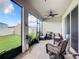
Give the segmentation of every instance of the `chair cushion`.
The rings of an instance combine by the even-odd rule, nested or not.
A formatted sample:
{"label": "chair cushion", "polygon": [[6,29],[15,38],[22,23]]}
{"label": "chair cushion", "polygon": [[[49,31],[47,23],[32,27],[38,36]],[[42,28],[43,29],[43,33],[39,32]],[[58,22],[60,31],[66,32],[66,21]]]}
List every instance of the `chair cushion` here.
{"label": "chair cushion", "polygon": [[49,52],[57,54],[60,53],[60,47],[52,46],[49,45],[48,48]]}

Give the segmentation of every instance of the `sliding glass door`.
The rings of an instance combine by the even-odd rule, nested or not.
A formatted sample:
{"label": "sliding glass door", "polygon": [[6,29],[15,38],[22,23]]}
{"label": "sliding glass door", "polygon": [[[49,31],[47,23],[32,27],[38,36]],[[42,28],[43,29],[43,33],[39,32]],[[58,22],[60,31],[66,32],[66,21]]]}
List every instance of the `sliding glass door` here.
{"label": "sliding glass door", "polygon": [[78,51],[78,7],[76,7],[71,13],[71,46],[77,53]]}
{"label": "sliding glass door", "polygon": [[66,35],[70,35],[70,45],[73,51],[78,52],[78,6],[72,10],[70,15],[70,12],[65,19],[65,38],[66,36]]}

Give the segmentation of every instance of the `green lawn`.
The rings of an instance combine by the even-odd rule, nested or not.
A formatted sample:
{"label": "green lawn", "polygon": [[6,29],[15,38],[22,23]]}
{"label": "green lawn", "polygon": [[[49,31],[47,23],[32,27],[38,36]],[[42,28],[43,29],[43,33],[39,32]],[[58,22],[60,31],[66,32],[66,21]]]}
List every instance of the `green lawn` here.
{"label": "green lawn", "polygon": [[15,48],[21,45],[21,37],[18,35],[7,35],[5,36],[0,36],[0,52],[7,51],[11,49]]}

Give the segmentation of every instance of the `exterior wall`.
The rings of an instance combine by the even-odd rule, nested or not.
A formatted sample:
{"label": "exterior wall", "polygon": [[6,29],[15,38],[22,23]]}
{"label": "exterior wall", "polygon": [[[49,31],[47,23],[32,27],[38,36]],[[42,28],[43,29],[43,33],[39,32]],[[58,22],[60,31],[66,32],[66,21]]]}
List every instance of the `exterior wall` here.
{"label": "exterior wall", "polygon": [[21,35],[21,25],[20,24],[15,27],[11,28],[0,29],[0,36],[8,35],[12,34],[16,34]]}
{"label": "exterior wall", "polygon": [[36,28],[31,27],[30,26],[28,30],[30,30],[28,32],[29,34],[33,32],[36,32]]}
{"label": "exterior wall", "polygon": [[45,34],[47,32],[60,33],[62,33],[62,21],[61,17],[57,17],[59,18],[49,19],[48,20],[50,21],[44,21],[43,24],[43,34]]}
{"label": "exterior wall", "polygon": [[7,28],[5,29],[1,29],[0,32],[0,36],[8,35],[13,34],[14,28]]}
{"label": "exterior wall", "polygon": [[15,28],[14,33],[15,31],[15,34],[21,35],[21,24],[18,24]]}

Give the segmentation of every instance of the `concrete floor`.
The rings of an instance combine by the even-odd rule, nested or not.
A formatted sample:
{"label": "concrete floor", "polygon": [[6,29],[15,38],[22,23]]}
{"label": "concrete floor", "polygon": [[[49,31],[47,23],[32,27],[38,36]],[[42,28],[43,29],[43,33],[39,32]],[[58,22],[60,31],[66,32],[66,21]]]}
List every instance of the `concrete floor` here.
{"label": "concrete floor", "polygon": [[[49,56],[46,52],[46,48],[45,47],[46,43],[50,43],[53,44],[53,40],[48,40],[44,41],[40,41],[38,44],[36,44],[30,49],[28,53],[27,52],[16,57],[15,59],[49,59]],[[68,54],[66,56],[65,54],[65,59],[74,59],[72,55]]]}

